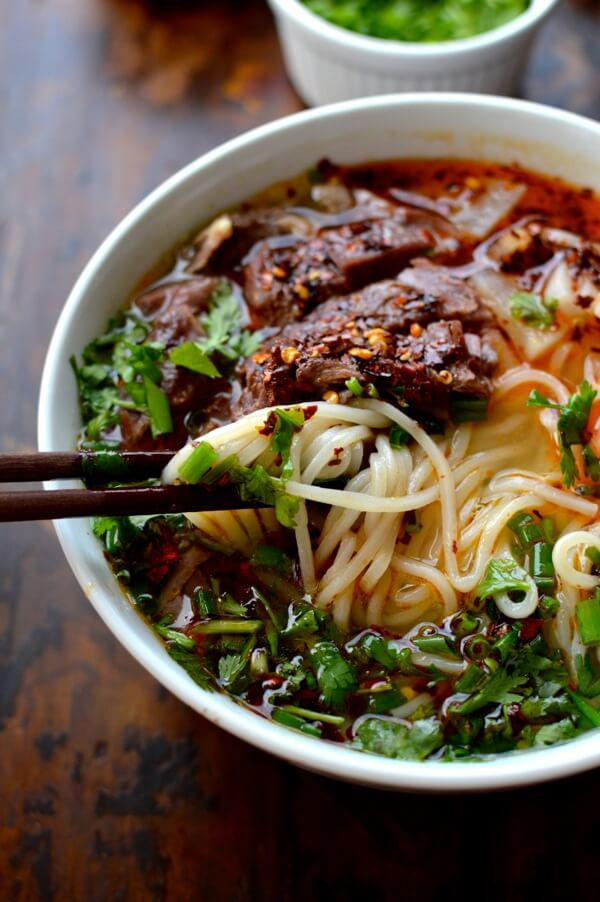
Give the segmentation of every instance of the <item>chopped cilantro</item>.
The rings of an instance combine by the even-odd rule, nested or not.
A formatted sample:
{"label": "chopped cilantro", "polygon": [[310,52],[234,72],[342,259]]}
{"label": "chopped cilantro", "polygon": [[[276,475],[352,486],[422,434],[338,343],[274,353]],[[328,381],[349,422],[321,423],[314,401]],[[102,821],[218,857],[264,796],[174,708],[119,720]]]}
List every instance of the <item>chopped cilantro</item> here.
{"label": "chopped cilantro", "polygon": [[600,645],[600,589],[596,589],[595,595],[589,598],[580,600],[575,607],[575,613],[581,639],[584,645],[589,646],[596,646]]}
{"label": "chopped cilantro", "polygon": [[596,727],[600,727],[600,710],[594,707],[580,695],[576,692],[569,690],[569,695],[578,709],[591,724]]}
{"label": "chopped cilantro", "polygon": [[594,453],[590,445],[585,444],[582,449],[582,455],[585,474],[594,482],[600,482],[600,460]]}
{"label": "chopped cilantro", "polygon": [[211,674],[207,671],[198,655],[187,650],[177,644],[167,645],[167,651],[171,658],[183,667],[192,680],[204,689],[211,691],[213,687]]}
{"label": "chopped cilantro", "polygon": [[485,571],[484,578],[477,588],[476,593],[478,597],[483,598],[489,597],[501,592],[509,592],[514,591],[527,593],[531,586],[531,578],[524,569],[511,558],[503,557],[490,560]]}
{"label": "chopped cilantro", "polygon": [[246,667],[247,661],[246,657],[240,653],[220,657],[218,665],[220,681],[224,687],[229,687],[233,685],[243,673]]}
{"label": "chopped cilantro", "polygon": [[169,355],[170,362],[210,378],[219,378],[221,374],[208,355],[197,342],[186,342],[172,349]]}
{"label": "chopped cilantro", "polygon": [[[560,411],[557,427],[561,454],[560,464],[564,482],[567,487],[572,487],[577,473],[577,468],[574,455],[571,446],[582,444],[585,431],[593,402],[598,393],[587,381],[583,381],[577,393],[573,394],[566,405],[557,404],[550,401],[537,390],[532,391],[527,402],[528,406],[555,409]],[[591,457],[586,466],[586,473],[588,465],[595,472],[595,465]]]}
{"label": "chopped cilantro", "polygon": [[255,565],[274,569],[286,574],[290,574],[292,569],[293,563],[290,557],[277,547],[264,545],[258,545],[255,549],[250,562]]}
{"label": "chopped cilantro", "polygon": [[234,362],[255,352],[261,344],[261,337],[258,332],[252,333],[242,329],[242,314],[240,306],[231,286],[227,281],[222,280],[213,294],[208,312],[201,317],[201,323],[206,335],[196,343],[207,355],[217,352],[230,361]]}
{"label": "chopped cilantro", "polygon": [[247,357],[256,351],[261,344],[262,338],[258,332],[252,332],[242,329],[242,310],[230,283],[222,279],[213,293],[208,310],[200,319],[205,334],[196,341],[185,342],[171,350],[169,358],[172,363],[213,379],[223,375],[211,358],[216,354],[223,358],[223,364],[230,367],[239,359]]}
{"label": "chopped cilantro", "polygon": [[153,437],[157,437],[161,435],[170,433],[173,429],[173,424],[168,399],[166,393],[153,382],[148,376],[144,375],[143,382],[146,392],[147,414],[150,421],[151,429]]}
{"label": "chopped cilantro", "polygon": [[411,438],[410,434],[399,425],[395,425],[390,428],[389,438],[392,448],[402,448],[409,442]]}
{"label": "chopped cilantro", "polygon": [[291,477],[293,470],[291,458],[291,446],[294,433],[302,428],[304,424],[304,411],[300,408],[279,409],[275,410],[276,423],[270,445],[272,450],[280,455],[282,464],[281,473],[281,478],[285,480]]}
{"label": "chopped cilantro", "polygon": [[543,725],[535,732],[532,745],[535,747],[546,747],[554,744],[574,737],[578,732],[573,722],[570,718],[565,718],[554,723]]}
{"label": "chopped cilantro", "polygon": [[546,330],[555,324],[555,312],[558,306],[558,301],[554,299],[546,299],[534,294],[522,291],[515,291],[511,297],[510,302],[511,313],[514,319],[518,319],[530,326],[542,330]]}
{"label": "chopped cilantro", "polygon": [[576,655],[577,689],[579,693],[587,698],[594,698],[600,695],[600,676],[596,674],[592,665],[589,653],[583,655]]}
{"label": "chopped cilantro", "polygon": [[320,625],[319,615],[316,608],[308,604],[301,603],[297,605],[290,604],[288,611],[288,619],[287,624],[281,634],[287,638],[308,636],[318,633]]}
{"label": "chopped cilantro", "polygon": [[435,717],[418,720],[410,727],[403,723],[378,717],[368,717],[361,723],[356,732],[356,744],[358,748],[390,758],[422,761],[443,744],[443,734],[441,722]]}
{"label": "chopped cilantro", "polygon": [[343,657],[336,645],[332,642],[319,642],[310,649],[310,658],[316,669],[316,676],[324,703],[329,706],[338,709],[342,707],[349,693],[355,691],[358,685],[357,675],[355,670]]}

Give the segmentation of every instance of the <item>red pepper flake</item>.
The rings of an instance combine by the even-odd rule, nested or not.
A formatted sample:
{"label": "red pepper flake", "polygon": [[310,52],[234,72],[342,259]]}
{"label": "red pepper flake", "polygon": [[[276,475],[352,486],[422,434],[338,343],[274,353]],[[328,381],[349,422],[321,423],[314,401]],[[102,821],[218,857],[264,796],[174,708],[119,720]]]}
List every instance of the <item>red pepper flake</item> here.
{"label": "red pepper flake", "polygon": [[150,555],[149,566],[146,576],[151,582],[160,583],[164,579],[174,563],[179,560],[179,553],[177,547],[173,544],[168,544],[158,549],[154,549]]}
{"label": "red pepper flake", "polygon": [[274,432],[277,421],[277,417],[275,412],[271,412],[265,422],[262,428],[258,430],[260,434],[267,436],[272,434]]}
{"label": "red pepper flake", "polygon": [[253,572],[251,566],[248,562],[241,562],[238,567],[239,574],[247,580],[251,580],[253,577]]}
{"label": "red pepper flake", "polygon": [[310,419],[317,413],[318,409],[317,405],[310,405],[310,406],[303,408],[305,422]]}
{"label": "red pepper flake", "polygon": [[453,693],[452,683],[448,680],[442,680],[436,684],[433,695],[434,699],[434,703],[437,707],[441,706],[446,699]]}
{"label": "red pepper flake", "polygon": [[204,657],[206,653],[209,636],[202,634],[198,634],[191,637],[195,640],[197,648],[197,653],[200,657]]}
{"label": "red pepper flake", "polygon": [[536,637],[540,631],[544,622],[543,619],[529,618],[523,622],[520,632],[519,638],[523,641],[530,641]]}
{"label": "red pepper flake", "polygon": [[306,702],[315,701],[319,695],[319,691],[315,689],[310,689],[306,688],[299,691],[298,695],[298,699]]}

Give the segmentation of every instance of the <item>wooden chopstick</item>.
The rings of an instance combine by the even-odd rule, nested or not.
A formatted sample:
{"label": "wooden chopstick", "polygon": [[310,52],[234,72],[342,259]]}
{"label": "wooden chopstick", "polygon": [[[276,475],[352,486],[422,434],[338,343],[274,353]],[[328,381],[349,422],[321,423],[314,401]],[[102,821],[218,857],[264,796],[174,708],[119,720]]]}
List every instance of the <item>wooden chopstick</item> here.
{"label": "wooden chopstick", "polygon": [[[133,482],[159,476],[175,452],[119,452],[115,451],[101,452],[82,451],[84,452],[45,452],[18,454],[0,454],[0,482],[17,482],[40,481],[63,478],[85,478],[96,482],[116,480]],[[101,464],[102,460],[111,462],[113,474],[106,480]]]}
{"label": "wooden chopstick", "polygon": [[234,510],[257,507],[256,502],[243,502],[232,487],[216,488],[191,485],[169,485],[162,486],[104,489],[82,489],[16,492],[0,492],[0,522],[18,522],[22,521],[94,516],[116,516],[150,514],[171,514],[189,511],[205,511]]}
{"label": "wooden chopstick", "polygon": [[256,502],[242,502],[233,486],[169,485],[102,488],[94,486],[111,482],[135,482],[158,476],[173,456],[173,452],[84,452],[45,452],[16,455],[0,453],[0,483],[82,478],[92,484],[92,488],[42,491],[22,491],[0,492],[0,522],[11,522],[93,516],[115,516],[182,513],[188,511],[235,510],[256,507]]}

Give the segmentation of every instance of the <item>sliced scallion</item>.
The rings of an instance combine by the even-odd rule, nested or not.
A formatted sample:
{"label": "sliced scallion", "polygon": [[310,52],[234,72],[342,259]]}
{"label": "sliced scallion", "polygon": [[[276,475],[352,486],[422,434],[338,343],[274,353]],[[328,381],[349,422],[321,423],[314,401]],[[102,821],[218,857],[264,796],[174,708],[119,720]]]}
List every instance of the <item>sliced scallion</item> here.
{"label": "sliced scallion", "polygon": [[450,414],[452,421],[456,424],[466,422],[482,421],[487,419],[487,399],[483,398],[466,396],[464,397],[456,396],[452,398],[450,408]]}
{"label": "sliced scallion", "polygon": [[531,515],[525,512],[519,512],[510,519],[507,524],[509,528],[514,534],[518,542],[522,549],[527,549],[532,542],[541,541],[544,537],[540,528]]}
{"label": "sliced scallion", "polygon": [[341,716],[314,711],[293,705],[282,705],[280,709],[302,717],[303,719],[319,721],[339,726],[344,724],[345,718]]}
{"label": "sliced scallion", "polygon": [[201,635],[220,634],[253,634],[259,631],[263,625],[263,621],[259,620],[233,620],[219,619],[198,624],[192,628],[193,633]]}
{"label": "sliced scallion", "polygon": [[531,549],[529,566],[530,572],[539,591],[546,594],[553,592],[555,585],[555,573],[552,558],[552,545],[546,542],[536,542]]}
{"label": "sliced scallion", "polygon": [[578,602],[575,608],[576,617],[582,642],[586,645],[591,646],[600,645],[600,592],[597,591],[593,597]]}
{"label": "sliced scallion", "polygon": [[313,724],[308,723],[304,720],[296,715],[284,710],[281,708],[274,708],[271,714],[272,720],[284,725],[316,737],[321,737],[321,730]]}
{"label": "sliced scallion", "polygon": [[363,396],[363,388],[358,379],[354,376],[345,381],[345,384],[347,389],[354,395],[358,397]]}
{"label": "sliced scallion", "polygon": [[187,483],[193,484],[197,483],[216,461],[218,457],[218,455],[214,448],[207,442],[203,441],[196,445],[185,461],[180,465],[178,473],[180,478]]}

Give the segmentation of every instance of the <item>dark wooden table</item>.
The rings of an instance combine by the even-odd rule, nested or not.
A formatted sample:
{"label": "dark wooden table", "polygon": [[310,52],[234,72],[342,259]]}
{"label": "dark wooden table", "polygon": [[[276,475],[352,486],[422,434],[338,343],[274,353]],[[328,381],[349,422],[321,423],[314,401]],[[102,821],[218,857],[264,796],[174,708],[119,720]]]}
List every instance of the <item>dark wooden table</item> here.
{"label": "dark wooden table", "polygon": [[[163,690],[117,643],[90,607],[68,570],[49,523],[0,526],[0,898],[14,900],[211,900],[450,899],[476,889],[488,899],[597,898],[600,771],[560,783],[503,794],[457,798],[393,795],[340,784],[299,771],[247,746],[198,717]],[[5,0],[0,27],[0,449],[10,451],[34,448],[37,390],[46,345],[69,288],[93,249],[135,202],[184,163],[247,128],[302,108],[284,75],[272,22],[264,2],[178,2],[167,0]],[[568,3],[545,29],[523,80],[523,95],[600,118],[600,11],[598,3]]]}

